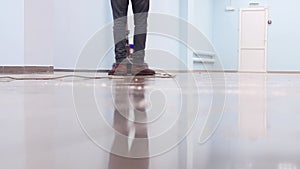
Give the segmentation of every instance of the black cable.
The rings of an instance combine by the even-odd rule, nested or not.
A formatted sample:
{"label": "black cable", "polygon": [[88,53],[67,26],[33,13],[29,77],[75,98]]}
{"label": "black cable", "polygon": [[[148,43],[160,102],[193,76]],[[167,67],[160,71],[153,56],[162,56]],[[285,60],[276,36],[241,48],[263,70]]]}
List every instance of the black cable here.
{"label": "black cable", "polygon": [[89,79],[99,79],[108,78],[106,77],[95,77],[97,76],[93,77],[86,76],[74,75],[62,75],[64,76],[50,77],[21,77],[5,76],[1,76],[0,79],[8,79],[13,80],[24,81],[29,80],[27,81],[36,80],[55,80],[67,78],[74,77],[72,78],[78,77],[76,78]]}
{"label": "black cable", "polygon": [[[4,76],[0,76],[0,79],[7,79],[15,81],[34,81],[32,80],[42,81],[55,80],[69,78],[77,78],[94,80],[101,79],[112,79],[116,78],[116,79],[120,78],[133,77],[133,76],[91,76],[73,75],[61,75],[63,76],[49,77],[22,77]],[[174,78],[175,76],[170,74],[164,73],[158,73],[153,76],[135,76],[137,78]]]}

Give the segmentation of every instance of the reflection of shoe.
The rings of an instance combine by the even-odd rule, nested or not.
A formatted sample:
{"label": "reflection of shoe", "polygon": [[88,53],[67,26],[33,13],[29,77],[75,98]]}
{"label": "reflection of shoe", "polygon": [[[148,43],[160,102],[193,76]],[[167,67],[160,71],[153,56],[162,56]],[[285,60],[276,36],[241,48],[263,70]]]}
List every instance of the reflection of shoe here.
{"label": "reflection of shoe", "polygon": [[114,64],[113,68],[108,72],[108,75],[127,75],[127,64]]}
{"label": "reflection of shoe", "polygon": [[155,75],[155,71],[151,69],[149,69],[147,64],[139,65],[135,65],[133,64],[131,68],[131,73],[134,75],[139,75],[137,76],[141,75],[139,76],[146,75]]}

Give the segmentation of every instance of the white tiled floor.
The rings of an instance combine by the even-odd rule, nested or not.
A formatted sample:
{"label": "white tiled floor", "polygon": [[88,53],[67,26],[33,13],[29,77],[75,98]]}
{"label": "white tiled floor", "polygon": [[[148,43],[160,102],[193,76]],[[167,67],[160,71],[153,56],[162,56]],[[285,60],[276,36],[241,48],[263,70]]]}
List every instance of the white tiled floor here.
{"label": "white tiled floor", "polygon": [[[299,102],[300,90],[300,74],[218,74],[196,73],[194,74],[178,74],[174,79],[146,78],[104,79],[95,80],[73,79],[69,78],[65,79],[48,81],[13,81],[6,79],[0,79],[0,167],[12,169],[149,169],[293,169],[300,168],[300,106]],[[17,77],[49,77],[62,74],[53,75],[22,75]],[[92,76],[95,74],[84,74]],[[96,74],[101,76],[105,74]]]}

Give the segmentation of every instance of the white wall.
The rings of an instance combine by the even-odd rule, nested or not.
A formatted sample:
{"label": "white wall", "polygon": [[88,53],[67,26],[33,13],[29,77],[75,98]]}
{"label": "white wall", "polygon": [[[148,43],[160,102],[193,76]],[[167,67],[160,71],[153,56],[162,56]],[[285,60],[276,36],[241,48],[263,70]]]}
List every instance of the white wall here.
{"label": "white wall", "polygon": [[189,18],[189,21],[197,28],[210,40],[212,39],[212,32],[213,22],[212,18],[213,12],[213,2],[210,0],[191,0],[190,3],[192,3],[189,8],[190,8],[189,11],[191,11]]}
{"label": "white wall", "polygon": [[[87,1],[83,0],[46,0],[42,1],[36,0],[14,0],[6,2],[1,1],[0,12],[4,15],[0,15],[2,23],[5,23],[0,32],[1,37],[0,41],[1,45],[1,51],[0,65],[38,65],[45,66],[54,65],[55,68],[63,68],[72,69],[76,68],[76,62],[81,50],[92,35],[108,24],[112,23],[110,0],[91,0]],[[188,2],[179,0],[151,0],[150,12],[166,14],[187,20],[210,36],[210,29],[211,25],[210,20],[205,16],[210,14],[210,0],[201,0],[204,4],[194,0],[193,13],[189,13]],[[178,58],[186,62],[187,56],[185,47],[175,40],[161,36],[150,34],[147,41],[147,51],[162,51],[157,54]],[[112,49],[106,56],[100,68],[110,68],[114,60],[114,53]],[[154,54],[148,52],[146,59],[153,65],[158,65],[163,69],[165,63],[161,64],[160,56],[154,57],[150,57]],[[189,14],[196,15],[195,20],[191,20]],[[108,39],[103,39],[104,43]]]}
{"label": "white wall", "polygon": [[[88,0],[90,1],[82,0],[54,0],[55,5],[54,12],[55,16],[54,17],[54,64],[55,68],[65,68],[74,69],[76,64],[77,57],[79,56],[81,50],[90,37],[97,31],[99,30],[107,24],[112,21],[110,6],[110,0]],[[102,40],[105,41],[105,39]]]}
{"label": "white wall", "polygon": [[25,65],[44,66],[53,66],[53,55],[54,51],[53,44],[53,37],[54,33],[53,28],[53,14],[54,4],[52,0],[25,0],[25,11],[24,15],[25,21],[25,26],[24,30],[25,38],[25,52],[24,50]]}
{"label": "white wall", "polygon": [[1,0],[0,3],[0,59],[0,65],[9,65],[7,66],[14,65],[24,65],[24,0]]}
{"label": "white wall", "polygon": [[[147,42],[146,61],[151,67],[163,69],[173,69],[177,67],[178,66],[177,59],[178,58],[180,58],[180,48],[179,50],[180,45],[179,42],[173,39],[160,35],[159,36],[156,32],[152,34],[148,34]],[[180,15],[180,7],[179,0],[152,0],[150,5],[150,13],[155,13],[174,16],[175,17],[179,17]],[[162,26],[167,26],[163,24],[165,23],[161,23]],[[149,27],[151,26],[150,24]],[[175,29],[177,28],[172,28]]]}
{"label": "white wall", "polygon": [[[158,13],[170,15],[179,19],[177,20],[183,20],[187,23],[193,26],[210,39],[212,36],[212,21],[211,17],[212,13],[212,4],[211,0],[191,0],[187,1],[175,0],[167,0],[161,1],[157,0],[153,0],[151,6],[150,12],[154,13]],[[172,39],[162,36],[157,36],[150,34],[148,37],[147,45],[148,53],[146,59],[150,64],[153,67],[160,69],[176,69],[174,70],[192,68],[192,63],[191,58],[193,57],[193,53],[183,44],[177,40]],[[179,39],[185,41],[184,36],[189,36],[183,34],[188,34],[187,30],[185,30],[187,25],[179,25],[178,24],[179,28],[175,28],[169,27],[171,33],[175,29],[179,29],[179,36],[184,39]],[[161,23],[162,26],[167,26],[163,24],[165,23]]]}
{"label": "white wall", "polygon": [[[211,46],[212,37],[212,33],[213,23],[212,19],[213,11],[213,2],[210,0],[191,0],[187,2],[189,2],[189,6],[188,11],[189,12],[188,19],[189,23],[193,25],[199,32],[197,32],[197,34],[201,33],[206,39],[202,42],[200,43],[206,44],[210,44]],[[194,56],[194,51],[188,51],[188,55],[187,57],[189,68],[189,69],[206,70],[210,69],[213,67],[210,65],[202,64],[196,63],[198,64],[194,64],[192,59]],[[190,36],[190,39],[192,39],[196,36],[192,34],[188,36]],[[200,49],[201,47],[199,43]]]}

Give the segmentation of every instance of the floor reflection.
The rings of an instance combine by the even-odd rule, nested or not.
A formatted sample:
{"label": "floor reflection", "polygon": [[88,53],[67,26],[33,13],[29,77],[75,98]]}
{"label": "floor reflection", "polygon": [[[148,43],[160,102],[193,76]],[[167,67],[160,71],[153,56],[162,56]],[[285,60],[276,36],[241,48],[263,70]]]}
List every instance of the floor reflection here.
{"label": "floor reflection", "polygon": [[266,76],[257,76],[254,84],[252,78],[245,78],[239,77],[239,92],[240,90],[239,97],[238,107],[239,121],[239,134],[244,137],[252,139],[256,139],[260,137],[265,136],[267,131],[267,97],[266,80]]}
{"label": "floor reflection", "polygon": [[[114,117],[113,122],[113,126],[116,132],[120,133],[123,136],[115,135],[114,141],[112,147],[112,152],[122,152],[122,155],[127,154],[127,156],[131,156],[136,153],[141,154],[145,157],[147,157],[149,153],[148,131],[147,126],[147,117],[145,95],[145,89],[146,79],[142,78],[137,78],[133,79],[124,79],[124,81],[116,81],[114,85],[115,93],[114,97],[115,105]],[[142,158],[138,159],[128,158],[122,157],[112,153],[110,153],[109,160],[108,169],[149,169],[149,158]],[[129,85],[123,85],[125,84],[131,84]]]}
{"label": "floor reflection", "polygon": [[[226,90],[221,90],[219,81],[211,82],[210,75],[199,74],[196,79],[199,84],[195,87],[188,84],[189,74],[178,74],[174,80],[170,79],[111,79],[88,80],[72,82],[68,81],[16,81],[0,83],[0,103],[2,107],[0,134],[1,132],[0,149],[0,163],[2,168],[17,169],[63,169],[67,168],[78,169],[86,168],[101,169],[297,169],[300,165],[300,124],[300,106],[299,102],[300,84],[300,75],[260,74],[226,74]],[[217,105],[225,102],[218,102],[215,97],[226,93],[224,113],[217,129],[205,144],[199,144],[199,135],[204,125],[211,107],[216,111]],[[190,123],[194,125],[186,139],[181,141],[182,136],[189,127]],[[199,108],[198,120],[194,123],[194,113]],[[137,156],[147,157],[151,155],[150,159],[146,158],[136,159]],[[216,90],[212,90],[211,83],[216,86]],[[163,151],[174,145],[170,151]],[[165,134],[166,129],[173,129]],[[78,118],[85,123],[79,123]],[[93,139],[100,144],[96,145]],[[211,117],[218,115],[213,113]],[[210,124],[209,129],[214,126]],[[212,98],[216,103],[212,103]],[[82,128],[83,124],[86,130]]]}

